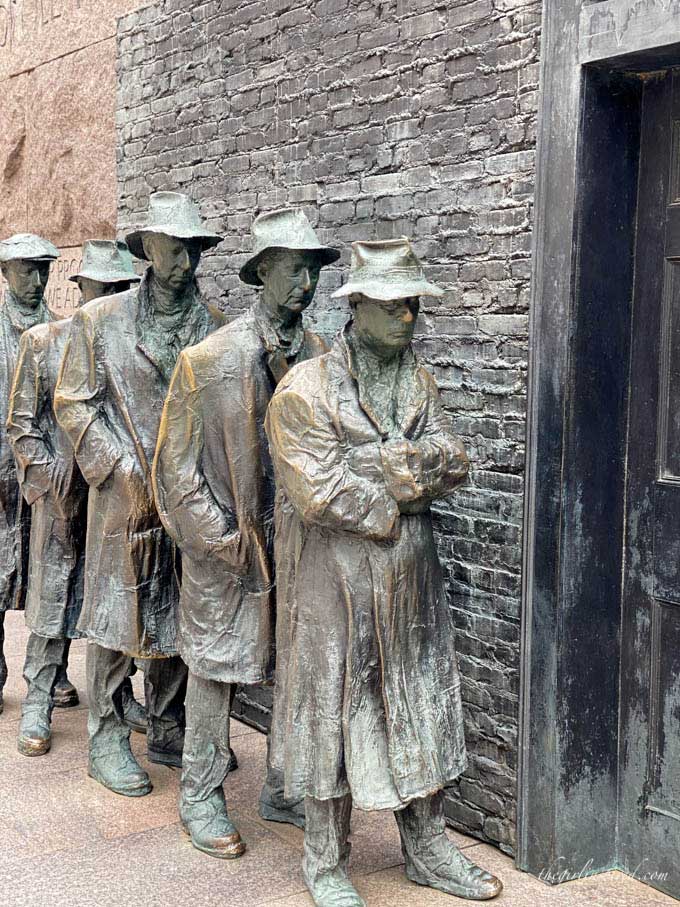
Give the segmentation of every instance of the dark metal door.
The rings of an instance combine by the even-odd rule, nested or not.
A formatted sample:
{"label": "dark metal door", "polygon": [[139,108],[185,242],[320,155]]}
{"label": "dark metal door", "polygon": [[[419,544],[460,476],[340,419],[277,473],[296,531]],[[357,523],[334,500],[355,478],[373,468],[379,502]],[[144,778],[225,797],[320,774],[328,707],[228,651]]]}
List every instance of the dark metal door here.
{"label": "dark metal door", "polygon": [[680,73],[674,70],[644,77],[641,147],[635,263],[626,480],[626,511],[623,584],[619,801],[619,849],[625,868],[643,881],[680,897]]}

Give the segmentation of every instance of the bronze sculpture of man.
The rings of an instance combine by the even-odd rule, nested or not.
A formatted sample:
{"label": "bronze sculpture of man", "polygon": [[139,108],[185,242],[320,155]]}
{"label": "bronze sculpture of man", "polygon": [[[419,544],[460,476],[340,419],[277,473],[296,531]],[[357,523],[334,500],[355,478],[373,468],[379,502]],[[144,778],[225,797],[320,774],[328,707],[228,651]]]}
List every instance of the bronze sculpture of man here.
{"label": "bronze sculpture of man", "polygon": [[28,544],[30,529],[30,510],[23,500],[17,477],[16,468],[11,449],[4,436],[11,387],[18,355],[21,336],[25,330],[51,318],[44,296],[49,276],[50,264],[60,256],[57,248],[50,242],[32,234],[17,234],[0,243],[0,269],[7,285],[4,299],[0,305],[0,440],[5,440],[0,446],[0,612],[0,713],[3,707],[3,690],[7,676],[7,665],[4,655],[4,619],[6,610],[24,609],[28,564]]}
{"label": "bronze sculpture of man", "polygon": [[220,312],[204,303],[194,277],[203,251],[218,244],[222,238],[204,227],[196,206],[186,195],[161,191],[151,196],[147,225],[126,237],[132,253],[152,262],[137,289],[95,300],[79,310],[74,317],[53,402],[57,419],[74,446],[77,463],[90,488],[84,598],[78,629],[88,637],[87,670],[89,708],[89,775],[115,793],[139,797],[151,791],[150,779],[131,753],[128,727],[123,720],[121,690],[133,658],[148,658],[146,672],[149,759],[179,766],[183,743],[186,670],[176,653],[175,613],[178,595],[178,571],[174,548],[158,518],[151,486],[151,470],[164,398],[179,351],[199,341],[225,321]]}
{"label": "bronze sculpture of man", "polygon": [[347,876],[351,803],[365,810],[394,809],[409,879],[464,898],[489,899],[501,892],[501,882],[468,860],[446,836],[442,790],[464,770],[466,758],[459,675],[454,644],[454,627],[435,546],[430,513],[430,502],[453,491],[468,472],[467,455],[442,409],[434,379],[416,360],[411,344],[421,296],[439,297],[443,292],[426,279],[407,238],[353,244],[350,279],[336,295],[349,297],[353,318],[328,354],[297,367],[280,383],[268,410],[267,429],[277,482],[277,549],[278,607],[283,614],[277,641],[284,656],[278,663],[271,751],[273,763],[284,770],[286,795],[307,798],[303,874],[317,907],[361,907],[364,903]]}
{"label": "bronze sculpture of man", "polygon": [[[81,305],[88,303],[94,299],[127,291],[132,283],[138,283],[140,279],[134,269],[133,258],[126,243],[103,240],[89,240],[84,243],[82,263],[78,272],[68,278],[77,285],[81,294]],[[121,689],[121,707],[125,722],[133,730],[145,734],[147,730],[147,717],[144,707],[135,699],[130,678],[138,670],[133,660],[130,665],[130,676],[126,678]]]}
{"label": "bronze sculpture of man", "polygon": [[[246,848],[227,813],[223,784],[229,769],[229,713],[236,683],[257,684],[271,679],[274,653],[274,582],[272,558],[274,490],[271,462],[264,432],[265,413],[276,384],[291,366],[326,350],[321,339],[304,328],[301,315],[313,299],[321,267],[339,258],[339,251],[322,246],[301,209],[286,209],[258,216],[253,225],[255,251],[239,273],[244,283],[261,288],[261,296],[251,310],[180,356],[165,407],[154,468],[154,484],[160,517],[184,554],[179,627],[179,650],[188,666],[187,729],[181,785],[180,818],[195,847],[215,857],[239,857]],[[280,774],[270,770],[260,800],[260,814],[266,819],[302,825],[305,819],[299,802],[284,799]]]}
{"label": "bronze sculpture of man", "polygon": [[[31,509],[29,556],[25,618],[30,631],[23,674],[28,688],[23,704],[17,749],[26,756],[39,756],[49,751],[51,739],[51,714],[59,693],[61,706],[77,705],[78,693],[68,682],[66,672],[70,642],[79,635],[76,629],[82,603],[87,507],[87,487],[75,462],[72,445],[56,422],[53,412],[53,398],[62,356],[70,330],[71,319],[39,323],[23,333],[9,404],[7,430],[24,499]],[[85,244],[82,270],[88,275],[83,299],[87,302],[88,290],[103,294],[111,287],[119,290],[138,280],[130,263],[123,259],[120,248],[112,241],[94,241]]]}

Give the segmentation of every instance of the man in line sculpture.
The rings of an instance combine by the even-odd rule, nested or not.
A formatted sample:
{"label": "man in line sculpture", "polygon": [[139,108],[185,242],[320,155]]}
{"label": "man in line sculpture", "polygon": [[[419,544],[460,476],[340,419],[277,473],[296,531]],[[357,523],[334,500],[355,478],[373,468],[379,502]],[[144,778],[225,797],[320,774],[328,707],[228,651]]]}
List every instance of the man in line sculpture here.
{"label": "man in line sculpture", "polygon": [[183,742],[186,669],[177,655],[175,617],[178,595],[178,570],[174,548],[158,518],[151,486],[151,470],[164,399],[177,357],[184,347],[199,342],[224,321],[222,314],[203,303],[194,277],[203,251],[218,244],[222,238],[206,229],[192,200],[172,191],[152,194],[147,225],[126,237],[132,253],[152,262],[138,289],[95,300],[75,313],[54,400],[56,417],[74,446],[77,461],[90,490],[84,598],[78,629],[90,639],[87,655],[89,756],[88,774],[115,793],[139,797],[151,791],[150,779],[131,753],[128,727],[123,720],[121,689],[129,673],[131,658],[148,658],[146,673],[149,759],[166,764],[180,765]]}
{"label": "man in line sculpture", "polygon": [[[326,350],[320,338],[303,328],[302,313],[313,299],[321,267],[338,259],[339,251],[322,246],[301,209],[286,209],[259,216],[253,224],[255,251],[239,273],[244,283],[261,288],[261,296],[251,310],[180,356],[164,411],[154,469],[156,500],[162,521],[184,554],[179,627],[179,650],[189,668],[186,739],[180,798],[180,817],[195,847],[215,857],[239,857],[246,848],[228,814],[222,785],[228,773],[230,708],[236,684],[266,683],[273,674],[275,604],[272,555],[274,495],[272,468],[264,430],[265,411],[277,383],[291,366]],[[303,826],[304,816],[299,797],[291,802],[284,799],[281,774],[270,770],[260,800],[260,814],[267,819]]]}
{"label": "man in line sculpture", "polygon": [[446,836],[442,790],[465,769],[466,759],[459,675],[454,644],[455,631],[435,547],[430,512],[430,502],[453,491],[468,473],[468,458],[442,409],[434,379],[415,359],[411,344],[421,296],[439,297],[443,292],[426,279],[407,239],[354,243],[350,278],[336,296],[349,296],[353,319],[328,354],[299,366],[280,382],[266,419],[277,484],[276,557],[280,619],[271,761],[284,770],[287,797],[305,797],[304,879],[318,907],[361,907],[364,903],[347,876],[351,803],[365,810],[393,809],[398,823],[408,879],[464,898],[489,899],[501,892],[501,882],[466,858]]}
{"label": "man in line sculpture", "polygon": [[[81,306],[94,299],[127,291],[132,283],[139,283],[140,279],[135,272],[132,256],[126,243],[101,240],[91,240],[84,243],[81,269],[68,279],[77,284],[81,294]],[[125,722],[133,730],[145,734],[147,730],[147,716],[144,708],[134,697],[131,679],[137,669],[133,660],[130,666],[130,676],[125,680],[121,689],[122,710]]]}
{"label": "man in line sculpture", "polygon": [[11,448],[7,442],[5,426],[12,382],[18,355],[21,336],[28,328],[51,319],[44,297],[51,263],[59,257],[59,252],[53,244],[33,234],[17,234],[0,243],[0,269],[7,285],[4,299],[0,306],[0,713],[3,708],[3,690],[7,677],[7,665],[4,655],[4,620],[6,610],[22,610],[25,604],[28,563],[28,545],[30,530],[30,509],[23,501]]}
{"label": "man in line sculpture", "polygon": [[[71,639],[79,635],[76,629],[82,603],[87,507],[87,487],[75,462],[72,445],[56,422],[53,412],[53,397],[62,357],[72,319],[40,323],[23,333],[9,404],[7,432],[15,458],[19,480],[25,502],[31,507],[29,559],[25,619],[30,631],[23,674],[28,688],[23,705],[18,740],[18,750],[26,756],[39,756],[49,751],[51,739],[51,720],[56,683],[65,677]],[[137,281],[128,252],[125,260],[116,242],[94,241],[85,244],[82,272],[77,276],[83,283],[83,302],[107,292],[121,291]],[[72,694],[67,703],[72,706],[78,703],[77,691],[71,686]]]}

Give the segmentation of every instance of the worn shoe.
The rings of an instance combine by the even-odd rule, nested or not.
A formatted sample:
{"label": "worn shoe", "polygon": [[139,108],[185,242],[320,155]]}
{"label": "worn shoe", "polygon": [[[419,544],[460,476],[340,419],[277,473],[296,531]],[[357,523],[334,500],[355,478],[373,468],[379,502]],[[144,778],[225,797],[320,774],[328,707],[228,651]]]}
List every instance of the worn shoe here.
{"label": "worn shoe", "polygon": [[147,733],[147,715],[145,707],[135,699],[131,692],[127,695],[123,694],[123,722],[132,730],[143,735]]}
{"label": "worn shoe", "polygon": [[293,801],[287,800],[279,790],[275,790],[269,783],[265,782],[259,801],[259,816],[267,821],[278,822],[293,825],[304,830],[305,824],[304,800]]}
{"label": "worn shoe", "polygon": [[25,756],[40,756],[45,754],[50,750],[51,740],[50,718],[48,713],[44,712],[30,711],[22,716],[17,743],[18,751]]}
{"label": "worn shoe", "polygon": [[59,677],[55,685],[53,693],[53,700],[55,708],[69,708],[77,706],[80,702],[78,693],[73,684],[69,681],[67,676]]}
{"label": "worn shoe", "polygon": [[246,847],[237,829],[229,818],[223,795],[216,794],[209,800],[200,804],[185,805],[180,802],[180,818],[183,829],[190,836],[192,845],[202,852],[219,859],[236,859],[245,853]]}
{"label": "worn shoe", "polygon": [[309,891],[317,907],[366,907],[366,903],[356,890],[343,869],[338,866],[334,871],[318,875],[313,882],[308,876],[303,865],[303,877]]}
{"label": "worn shoe", "polygon": [[149,794],[153,788],[148,774],[138,763],[129,747],[129,741],[126,739],[120,742],[120,746],[114,746],[105,752],[94,753],[90,752],[88,767],[88,775],[113,792],[123,796],[140,797]]}
{"label": "worn shoe", "polygon": [[406,856],[406,874],[409,879],[417,884],[435,889],[462,898],[477,900],[489,900],[499,895],[504,888],[500,880],[471,861],[452,843],[450,850],[450,857],[447,863],[439,864],[430,870],[422,860],[413,860]]}

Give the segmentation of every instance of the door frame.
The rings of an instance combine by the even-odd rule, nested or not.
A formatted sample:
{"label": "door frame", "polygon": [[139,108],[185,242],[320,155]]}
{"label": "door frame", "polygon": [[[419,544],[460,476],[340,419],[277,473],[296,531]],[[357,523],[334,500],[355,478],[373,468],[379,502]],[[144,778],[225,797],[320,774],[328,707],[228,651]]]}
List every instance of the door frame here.
{"label": "door frame", "polygon": [[627,74],[680,65],[680,5],[665,1],[609,0],[584,5],[578,0],[544,0],[532,277],[523,574],[517,866],[552,883],[617,867],[625,870],[617,844],[618,729],[624,462],[632,289],[640,82]]}

